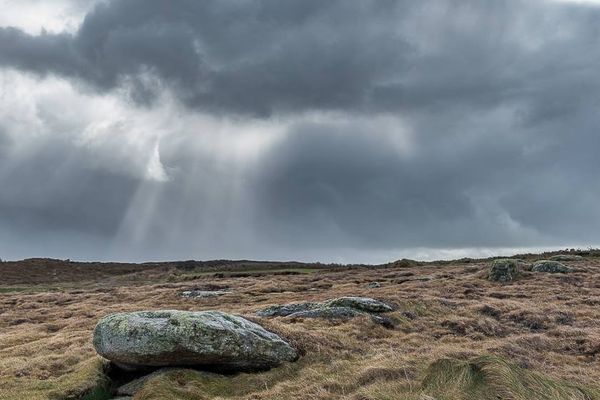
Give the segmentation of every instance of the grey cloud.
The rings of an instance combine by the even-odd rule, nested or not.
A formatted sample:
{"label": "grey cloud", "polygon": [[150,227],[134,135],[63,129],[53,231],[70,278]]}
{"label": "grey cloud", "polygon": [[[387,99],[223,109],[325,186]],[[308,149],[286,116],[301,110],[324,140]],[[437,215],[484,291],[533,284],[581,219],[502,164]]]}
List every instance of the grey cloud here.
{"label": "grey cloud", "polygon": [[139,183],[134,178],[92,168],[87,157],[66,141],[50,142],[44,140],[41,147],[27,155],[16,160],[8,156],[0,162],[3,170],[0,180],[2,187],[0,194],[0,219],[3,229],[8,229],[28,235],[40,231],[52,231],[58,233],[66,231],[71,231],[97,235],[112,238],[116,233],[129,203]]}
{"label": "grey cloud", "polygon": [[[48,141],[12,164],[16,172],[0,176],[0,222],[18,232],[73,232],[96,237],[104,246],[116,241],[115,257],[129,259],[168,258],[311,258],[313,253],[334,261],[338,250],[347,247],[366,252],[417,247],[511,247],[599,243],[598,170],[600,80],[597,76],[600,8],[546,1],[405,1],[204,1],[112,0],[99,5],[87,15],[78,32],[32,36],[14,28],[0,28],[0,65],[43,76],[59,75],[104,93],[128,89],[134,102],[160,110],[161,93],[170,89],[185,106],[177,110],[183,115],[203,112],[245,123],[260,120],[278,121],[288,130],[252,165],[236,167],[229,149],[207,151],[193,139],[203,133],[164,136],[160,143],[161,161],[169,172],[169,182],[150,182],[110,167],[110,147],[87,153],[69,143]],[[407,126],[408,148],[399,149],[395,140],[405,134],[377,121],[382,115]],[[3,135],[0,126],[0,156],[8,154],[18,137]],[[45,117],[44,124],[56,131],[67,129]]]}
{"label": "grey cloud", "polygon": [[[275,243],[285,244],[301,242],[305,246],[317,248],[350,243],[357,248],[432,247],[457,248],[465,245],[486,247],[509,246],[561,245],[567,243],[597,243],[600,239],[597,229],[600,211],[593,203],[600,195],[600,187],[596,178],[600,163],[593,155],[596,151],[597,135],[578,124],[578,117],[571,120],[569,143],[555,142],[552,136],[562,137],[565,133],[557,126],[544,126],[532,132],[525,132],[517,116],[500,124],[490,115],[482,117],[489,132],[469,137],[464,133],[473,122],[454,124],[445,120],[447,141],[439,137],[432,141],[425,135],[416,138],[414,154],[398,154],[391,141],[374,132],[362,132],[347,126],[307,125],[299,127],[265,157],[258,204],[262,205],[262,219],[264,230]],[[423,134],[432,122],[424,121],[418,128]],[[589,109],[588,117],[600,124],[600,118]],[[543,150],[529,152],[524,149],[543,145]]]}
{"label": "grey cloud", "polygon": [[[360,110],[370,112],[404,112],[416,109],[434,110],[451,107],[492,107],[505,102],[523,101],[532,110],[530,118],[542,117],[553,109],[548,97],[558,95],[564,100],[576,98],[575,93],[597,93],[597,85],[588,86],[598,54],[598,8],[539,1],[455,2],[349,1],[204,1],[114,0],[99,4],[89,13],[77,33],[32,36],[13,28],[0,28],[0,63],[40,74],[52,73],[81,80],[101,90],[109,90],[129,84],[134,100],[147,104],[165,86],[173,90],[184,103],[195,108],[215,112],[269,115],[275,112],[296,112],[304,110]],[[555,34],[557,24],[566,32],[564,36]],[[147,79],[148,75],[156,76],[159,82]]]}
{"label": "grey cloud", "polygon": [[187,104],[205,110],[265,115],[277,111],[294,111],[301,109],[365,107],[369,100],[369,92],[378,82],[393,78],[403,70],[405,57],[413,50],[395,31],[395,25],[403,10],[403,3],[374,1],[358,3],[305,1],[262,1],[258,2],[212,1],[201,2],[182,0],[174,3],[137,1],[114,1],[98,5],[85,19],[78,32],[74,34],[47,34],[32,36],[13,28],[1,28],[0,33],[0,63],[40,74],[53,73],[81,80],[101,90],[112,89],[131,81],[135,88],[144,88],[143,75],[155,75]]}

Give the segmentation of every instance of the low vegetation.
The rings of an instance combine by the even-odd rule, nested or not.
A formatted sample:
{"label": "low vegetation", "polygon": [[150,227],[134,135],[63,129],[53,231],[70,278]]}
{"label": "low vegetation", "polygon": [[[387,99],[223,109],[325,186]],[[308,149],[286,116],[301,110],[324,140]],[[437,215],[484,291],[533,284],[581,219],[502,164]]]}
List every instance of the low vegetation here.
{"label": "low vegetation", "polygon": [[[0,400],[45,399],[110,399],[112,387],[120,382],[91,346],[92,331],[97,321],[107,313],[156,309],[207,310],[215,309],[244,316],[287,339],[302,354],[299,360],[264,372],[217,375],[191,370],[174,370],[148,380],[133,400],[174,399],[234,399],[245,400],[278,399],[424,400],[485,399],[600,400],[600,366],[600,260],[595,253],[563,263],[574,270],[568,274],[536,272],[525,267],[513,282],[495,282],[488,279],[490,260],[466,260],[438,263],[401,262],[374,267],[235,262],[145,264],[103,267],[103,264],[81,264],[47,261],[37,268],[30,259],[26,264],[10,263],[12,272],[0,291]],[[385,315],[393,322],[393,329],[376,323],[366,315],[343,321],[304,318],[260,317],[255,313],[271,305],[320,301],[343,296],[369,296],[393,305],[395,310]],[[219,297],[190,298],[181,296],[182,291],[193,289],[228,291]],[[551,256],[522,255],[523,266]]]}

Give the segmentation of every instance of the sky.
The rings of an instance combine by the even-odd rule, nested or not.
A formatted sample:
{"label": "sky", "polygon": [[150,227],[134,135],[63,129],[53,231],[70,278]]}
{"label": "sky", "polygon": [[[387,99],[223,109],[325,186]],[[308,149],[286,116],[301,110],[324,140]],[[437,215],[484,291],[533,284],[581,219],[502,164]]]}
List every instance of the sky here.
{"label": "sky", "polygon": [[0,258],[52,257],[65,259],[137,261],[197,259],[254,259],[378,263],[404,258],[433,259],[492,255],[570,247],[584,248],[600,244],[600,73],[600,2],[594,1],[517,0],[479,1],[329,0],[0,0],[0,189]]}

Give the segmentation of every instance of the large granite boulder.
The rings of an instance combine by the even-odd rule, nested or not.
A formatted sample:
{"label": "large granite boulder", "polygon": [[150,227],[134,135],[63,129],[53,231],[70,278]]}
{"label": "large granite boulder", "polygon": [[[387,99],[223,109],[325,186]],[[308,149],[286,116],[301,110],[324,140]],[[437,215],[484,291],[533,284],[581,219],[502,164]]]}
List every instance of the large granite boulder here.
{"label": "large granite boulder", "polygon": [[503,282],[509,282],[514,280],[518,276],[519,272],[519,266],[518,261],[511,259],[498,259],[493,261],[488,274],[488,279],[492,281]]}
{"label": "large granite boulder", "polygon": [[549,260],[541,260],[535,262],[533,266],[532,271],[537,272],[560,273],[565,273],[574,272],[573,268],[571,268],[557,261]]}
{"label": "large granite boulder", "polygon": [[205,366],[216,370],[237,371],[267,369],[297,358],[297,353],[292,347],[277,335],[252,322],[240,317],[216,311],[195,312],[169,311],[148,311],[112,314],[100,319],[94,331],[93,345],[99,354],[120,366],[127,368],[179,366]]}

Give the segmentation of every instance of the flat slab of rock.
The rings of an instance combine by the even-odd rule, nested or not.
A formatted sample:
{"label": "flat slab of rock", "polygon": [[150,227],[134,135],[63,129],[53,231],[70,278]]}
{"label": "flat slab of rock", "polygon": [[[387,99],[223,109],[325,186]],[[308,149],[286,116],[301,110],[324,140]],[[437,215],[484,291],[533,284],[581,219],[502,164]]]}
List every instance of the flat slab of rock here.
{"label": "flat slab of rock", "polygon": [[330,300],[323,303],[326,307],[346,307],[367,312],[374,313],[378,313],[389,312],[394,309],[390,306],[382,302],[371,298],[363,297],[342,297]]}
{"label": "flat slab of rock", "polygon": [[111,314],[101,319],[95,327],[93,344],[99,354],[120,366],[129,367],[206,366],[216,370],[231,371],[262,370],[273,367],[287,361],[294,361],[297,357],[296,351],[280,337],[266,330],[259,325],[240,317],[216,311],[190,312],[166,310]]}
{"label": "flat slab of rock", "polygon": [[375,315],[362,311],[347,307],[323,307],[316,309],[298,312],[287,316],[286,318],[292,319],[297,318],[317,318],[331,320],[339,320],[346,321],[359,316],[368,316],[373,322],[388,328],[393,328],[394,324],[389,318],[379,315]]}
{"label": "flat slab of rock", "polygon": [[365,315],[365,313],[348,307],[324,307],[315,309],[304,311],[297,312],[287,316],[287,318],[321,318],[333,320],[337,319],[346,320],[354,318],[360,315]]}
{"label": "flat slab of rock", "polygon": [[257,312],[257,316],[266,317],[306,318],[319,318],[331,320],[348,320],[363,315],[370,316],[374,322],[389,328],[394,326],[392,320],[375,314],[393,311],[391,306],[375,299],[363,297],[341,297],[320,302],[315,302],[295,303],[284,305],[274,305]]}
{"label": "flat slab of rock", "polygon": [[572,272],[575,270],[557,261],[549,260],[541,260],[536,262],[535,262],[533,266],[532,271],[536,272],[559,273],[567,273]]}
{"label": "flat slab of rock", "polygon": [[303,303],[294,303],[283,305],[276,305],[268,307],[262,310],[257,312],[257,315],[263,317],[284,317],[296,313],[315,309],[320,307],[322,305],[320,303],[308,302]]}

